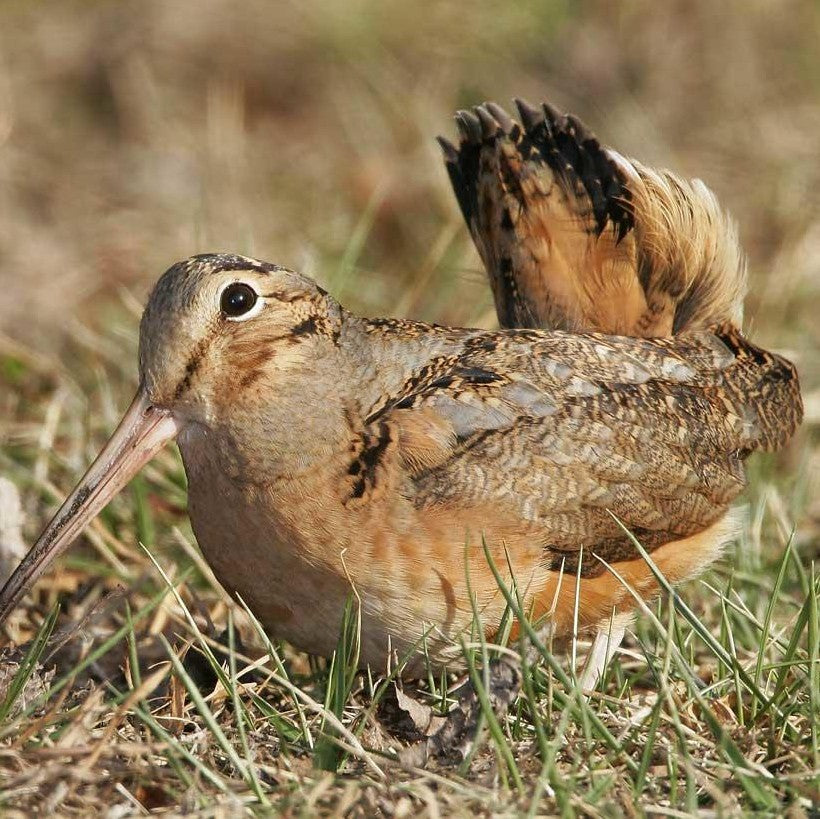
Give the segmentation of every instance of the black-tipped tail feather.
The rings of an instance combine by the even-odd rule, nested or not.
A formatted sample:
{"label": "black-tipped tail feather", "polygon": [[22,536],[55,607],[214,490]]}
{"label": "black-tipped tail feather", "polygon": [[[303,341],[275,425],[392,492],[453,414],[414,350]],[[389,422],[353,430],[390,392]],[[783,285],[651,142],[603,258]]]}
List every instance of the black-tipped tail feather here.
{"label": "black-tipped tail feather", "polygon": [[501,325],[603,332],[650,337],[703,329],[723,321],[740,321],[746,274],[732,223],[703,183],[682,181],[669,172],[655,172],[604,147],[581,121],[546,104],[538,108],[516,99],[519,123],[493,102],[456,114],[460,145],[441,140],[446,166],[460,207],[490,276]]}

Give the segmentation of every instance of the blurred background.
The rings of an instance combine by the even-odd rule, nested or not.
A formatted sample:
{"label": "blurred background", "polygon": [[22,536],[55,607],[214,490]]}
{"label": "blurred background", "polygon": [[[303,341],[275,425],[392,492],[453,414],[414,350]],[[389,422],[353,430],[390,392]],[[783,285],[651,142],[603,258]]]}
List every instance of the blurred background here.
{"label": "blurred background", "polygon": [[[703,178],[738,219],[753,278],[746,325],[763,344],[793,354],[802,371],[810,419],[820,416],[820,321],[820,6],[815,2],[628,2],[407,3],[402,0],[331,0],[304,3],[255,0],[76,2],[3,1],[0,10],[0,331],[6,348],[50,355],[71,339],[97,332],[119,354],[116,338],[132,338],[149,286],[172,261],[199,252],[231,249],[310,272],[352,309],[463,324],[493,324],[490,294],[446,178],[433,136],[453,133],[452,112],[489,98],[508,106],[516,94],[535,101],[546,99],[583,117],[602,140],[646,162]],[[134,377],[135,361],[127,354],[121,363]]]}

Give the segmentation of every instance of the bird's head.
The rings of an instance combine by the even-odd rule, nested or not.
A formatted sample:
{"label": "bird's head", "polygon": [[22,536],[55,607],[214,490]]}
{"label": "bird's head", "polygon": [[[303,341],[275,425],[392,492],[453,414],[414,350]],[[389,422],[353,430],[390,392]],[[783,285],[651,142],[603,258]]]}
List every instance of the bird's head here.
{"label": "bird's head", "polygon": [[194,421],[207,424],[226,402],[232,403],[263,388],[272,393],[282,389],[295,373],[337,338],[341,319],[341,309],[311,278],[278,266],[238,255],[212,254],[192,257],[174,265],[157,281],[141,320],[139,363],[141,387],[151,405],[171,412],[179,424]]}
{"label": "bird's head", "polygon": [[84,527],[164,444],[192,426],[209,427],[224,409],[262,390],[268,395],[285,394],[306,366],[334,347],[341,324],[341,308],[309,278],[278,266],[237,255],[213,254],[196,256],[174,265],[161,276],[150,297],[141,322],[139,361],[140,385],[137,394],[111,438],[0,593],[0,623],[9,613],[47,566],[74,540]]}

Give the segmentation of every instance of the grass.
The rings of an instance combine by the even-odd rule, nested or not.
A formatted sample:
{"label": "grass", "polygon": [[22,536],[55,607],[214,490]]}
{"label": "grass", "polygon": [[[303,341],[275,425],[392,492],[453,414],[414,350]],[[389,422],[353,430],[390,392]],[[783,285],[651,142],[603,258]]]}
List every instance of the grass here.
{"label": "grass", "polygon": [[[161,502],[171,485],[181,491],[180,463],[170,452],[147,473],[144,486],[118,499],[97,531],[99,548],[116,551],[119,568],[105,567],[91,540],[82,555],[65,561],[70,582],[57,591],[46,580],[29,609],[16,614],[9,628],[15,640],[29,644],[0,708],[1,765],[4,809],[22,808],[55,793],[64,809],[102,808],[114,799],[124,810],[188,808],[203,810],[220,801],[249,811],[354,809],[365,814],[380,804],[446,811],[555,811],[564,814],[615,814],[634,802],[643,812],[778,811],[783,804],[807,809],[818,797],[818,649],[820,584],[813,565],[800,557],[791,534],[770,539],[779,544],[753,568],[725,563],[680,592],[669,588],[657,606],[644,608],[623,654],[610,668],[591,698],[582,697],[574,681],[570,654],[555,654],[527,620],[514,587],[501,585],[512,621],[523,623],[521,644],[488,646],[476,611],[476,641],[462,646],[486,728],[462,765],[429,764],[427,770],[409,767],[401,751],[408,743],[380,713],[379,701],[389,693],[393,678],[357,672],[359,618],[355,596],[350,598],[335,655],[328,662],[308,659],[270,641],[248,609],[225,598],[192,550],[181,511]],[[498,718],[489,703],[487,671],[491,657],[526,648],[521,691],[505,716]],[[432,674],[411,695],[441,713],[450,701],[448,683]],[[69,634],[55,633],[57,593],[75,618],[85,609],[85,620]],[[140,526],[158,539],[143,550],[121,549],[121,540]],[[26,684],[53,665],[58,673],[38,695],[25,699]],[[13,474],[26,472],[26,464],[6,457]]]}
{"label": "grass", "polygon": [[[583,645],[560,653],[529,626],[514,587],[503,587],[509,611],[498,646],[486,644],[480,621],[462,648],[477,693],[483,729],[464,761],[420,760],[406,749],[427,738],[393,702],[398,669],[355,673],[359,611],[352,597],[332,660],[309,658],[270,640],[252,614],[218,588],[197,550],[186,518],[186,481],[175,449],[164,450],[103,514],[7,625],[0,669],[0,809],[6,814],[237,812],[345,815],[656,815],[811,814],[820,799],[820,621],[818,610],[820,340],[816,328],[820,248],[816,152],[818,71],[816,6],[796,3],[789,16],[746,4],[696,4],[691,13],[641,2],[625,7],[526,2],[504,12],[479,4],[468,17],[448,2],[411,15],[400,2],[361,3],[355,15],[333,2],[277,10],[249,2],[244,15],[220,0],[205,15],[186,5],[81,3],[5,5],[0,12],[0,341],[0,473],[20,488],[29,543],[112,430],[134,387],[137,323],[147,286],[174,259],[214,248],[257,254],[313,273],[352,309],[460,324],[491,324],[491,300],[431,141],[456,107],[490,97],[548,97],[584,116],[602,137],[642,159],[704,177],[739,219],[753,278],[746,319],[756,341],[788,352],[800,368],[808,413],[802,434],[786,453],[752,460],[743,537],[707,575],[665,595],[640,613],[618,657],[588,700],[576,689],[574,657],[583,657]],[[488,662],[521,652],[522,688],[503,717],[485,706],[494,697]],[[454,706],[456,678],[431,673],[403,691],[434,721]],[[515,620],[523,624],[521,641],[508,638]]]}

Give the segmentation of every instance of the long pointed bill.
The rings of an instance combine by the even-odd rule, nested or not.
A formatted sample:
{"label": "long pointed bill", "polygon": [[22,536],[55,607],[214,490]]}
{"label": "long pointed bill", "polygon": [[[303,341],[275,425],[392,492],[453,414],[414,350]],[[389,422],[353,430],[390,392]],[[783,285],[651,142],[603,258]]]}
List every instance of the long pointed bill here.
{"label": "long pointed bill", "polygon": [[65,550],[97,514],[162,447],[165,443],[177,435],[179,427],[167,410],[154,407],[141,387],[111,438],[0,592],[0,622],[1,624],[54,559]]}

